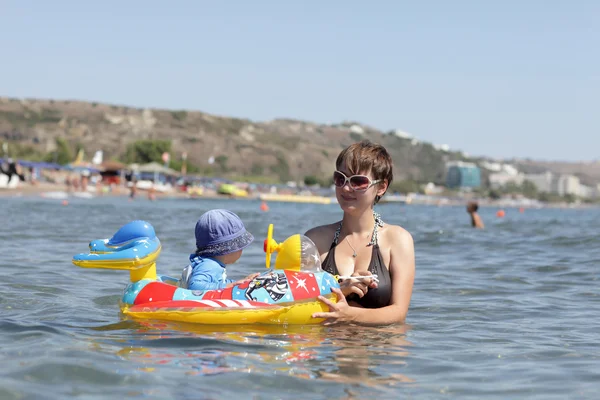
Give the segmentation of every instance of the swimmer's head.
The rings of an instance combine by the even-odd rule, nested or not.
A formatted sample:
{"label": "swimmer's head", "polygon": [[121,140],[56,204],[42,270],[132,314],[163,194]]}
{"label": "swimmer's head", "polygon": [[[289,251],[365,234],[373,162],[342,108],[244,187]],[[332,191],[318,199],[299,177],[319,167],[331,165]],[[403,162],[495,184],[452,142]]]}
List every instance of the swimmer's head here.
{"label": "swimmer's head", "polygon": [[469,213],[473,213],[478,211],[478,204],[475,202],[469,202],[467,205],[467,212]]}

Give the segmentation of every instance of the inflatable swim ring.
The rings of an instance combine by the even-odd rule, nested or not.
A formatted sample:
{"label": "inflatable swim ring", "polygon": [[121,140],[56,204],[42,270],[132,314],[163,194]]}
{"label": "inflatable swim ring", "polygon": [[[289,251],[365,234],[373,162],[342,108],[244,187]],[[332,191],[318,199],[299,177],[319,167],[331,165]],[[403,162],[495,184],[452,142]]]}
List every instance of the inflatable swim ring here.
{"label": "inflatable swim ring", "polygon": [[337,298],[331,289],[340,287],[334,276],[322,270],[316,246],[304,235],[293,235],[280,244],[272,239],[273,228],[270,224],[264,250],[267,254],[267,268],[270,268],[271,253],[277,252],[275,267],[252,280],[221,290],[194,291],[178,287],[179,280],[168,276],[159,276],[156,272],[156,263],[161,250],[161,244],[152,225],[144,221],[133,221],[123,226],[109,239],[92,240],[89,245],[90,252],[74,255],[72,262],[79,267],[124,270],[130,271],[130,282],[125,288],[120,304],[122,314],[133,318],[185,322],[201,324],[317,324],[323,320],[311,318],[313,313],[328,310],[327,306],[318,300],[317,296],[322,295],[335,302]]}

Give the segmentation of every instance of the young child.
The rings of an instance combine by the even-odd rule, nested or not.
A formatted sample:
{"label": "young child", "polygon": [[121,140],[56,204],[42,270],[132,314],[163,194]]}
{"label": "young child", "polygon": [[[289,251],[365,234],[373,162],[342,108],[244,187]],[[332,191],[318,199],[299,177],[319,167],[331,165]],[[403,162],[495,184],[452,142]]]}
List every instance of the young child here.
{"label": "young child", "polygon": [[[180,286],[192,290],[208,290],[221,289],[231,286],[236,282],[227,278],[225,265],[235,263],[241,256],[242,250],[251,244],[254,239],[253,235],[247,231],[241,219],[233,212],[222,209],[215,209],[204,213],[196,223],[195,232],[197,251],[189,256],[191,264],[184,269]],[[252,279],[259,274],[248,275],[244,280]]]}

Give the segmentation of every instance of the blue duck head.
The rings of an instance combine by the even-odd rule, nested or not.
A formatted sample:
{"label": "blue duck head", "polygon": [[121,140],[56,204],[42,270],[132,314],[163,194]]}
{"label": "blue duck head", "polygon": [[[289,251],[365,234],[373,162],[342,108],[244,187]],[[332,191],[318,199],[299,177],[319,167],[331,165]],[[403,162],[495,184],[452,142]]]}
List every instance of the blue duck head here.
{"label": "blue duck head", "polygon": [[152,239],[156,238],[155,230],[151,224],[145,221],[140,220],[136,220],[128,223],[120,228],[109,240],[107,244],[111,246],[118,246],[133,240],[141,238],[148,238]]}

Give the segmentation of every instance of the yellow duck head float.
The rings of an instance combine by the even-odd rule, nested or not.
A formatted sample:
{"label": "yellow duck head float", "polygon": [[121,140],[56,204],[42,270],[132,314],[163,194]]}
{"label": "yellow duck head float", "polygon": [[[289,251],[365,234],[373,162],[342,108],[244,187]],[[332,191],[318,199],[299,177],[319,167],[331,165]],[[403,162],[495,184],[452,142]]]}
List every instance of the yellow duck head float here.
{"label": "yellow duck head float", "polygon": [[271,268],[271,257],[272,253],[277,253],[275,261],[275,270],[287,270],[311,272],[322,272],[320,257],[317,247],[311,239],[304,235],[296,234],[289,237],[282,243],[277,243],[273,238],[273,224],[270,224],[268,229],[267,238],[264,243],[264,250],[266,254],[266,267]]}

